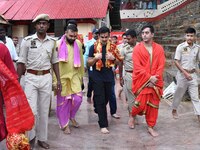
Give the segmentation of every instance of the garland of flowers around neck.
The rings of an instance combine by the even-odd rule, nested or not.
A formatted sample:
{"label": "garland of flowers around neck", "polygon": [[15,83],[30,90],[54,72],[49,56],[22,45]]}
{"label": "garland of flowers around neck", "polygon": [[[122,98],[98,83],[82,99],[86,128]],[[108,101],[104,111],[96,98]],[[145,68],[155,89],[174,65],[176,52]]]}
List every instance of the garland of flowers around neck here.
{"label": "garland of flowers around neck", "polygon": [[[108,40],[106,46],[106,53],[110,52],[117,60],[122,61],[123,59],[124,58],[120,55],[118,49],[117,51],[117,47],[114,43],[113,45],[110,40]],[[98,41],[94,43],[94,56],[98,53],[102,53],[102,45],[100,41],[98,39]],[[111,60],[106,59],[105,65],[109,68],[114,66],[114,62],[115,61]],[[98,60],[96,63],[96,70],[99,70],[100,71],[103,66],[103,64],[102,60]]]}

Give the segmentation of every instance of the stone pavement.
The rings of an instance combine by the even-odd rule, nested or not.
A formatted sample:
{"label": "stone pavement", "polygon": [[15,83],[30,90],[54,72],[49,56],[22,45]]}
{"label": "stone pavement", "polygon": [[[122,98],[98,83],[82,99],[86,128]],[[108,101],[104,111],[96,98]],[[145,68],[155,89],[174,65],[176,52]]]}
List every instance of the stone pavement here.
{"label": "stone pavement", "polygon": [[[197,120],[197,117],[193,114],[193,110],[191,102],[182,102],[179,109],[180,118],[178,120],[174,120],[171,115],[171,101],[162,100],[159,111],[159,116],[157,124],[155,129],[159,132],[159,136],[155,138],[152,137],[148,134],[144,117],[138,117],[138,125],[136,125],[135,129],[129,129],[127,125],[128,116],[126,109],[127,105],[125,101],[118,98],[117,100],[118,104],[118,113],[122,117],[119,120],[112,118],[108,112],[109,128],[110,134],[105,135],[101,134],[97,123],[98,119],[97,115],[93,111],[93,109],[91,105],[87,103],[85,95],[83,101],[77,116],[76,120],[80,123],[80,128],[75,128],[71,127],[71,135],[65,135],[59,128],[56,117],[55,112],[55,100],[53,100],[53,104],[49,120],[49,143],[51,147],[51,150],[200,150],[200,124]],[[34,150],[43,150],[37,146]],[[1,146],[0,150],[4,150],[4,146],[0,145]],[[108,110],[109,113],[109,107]]]}

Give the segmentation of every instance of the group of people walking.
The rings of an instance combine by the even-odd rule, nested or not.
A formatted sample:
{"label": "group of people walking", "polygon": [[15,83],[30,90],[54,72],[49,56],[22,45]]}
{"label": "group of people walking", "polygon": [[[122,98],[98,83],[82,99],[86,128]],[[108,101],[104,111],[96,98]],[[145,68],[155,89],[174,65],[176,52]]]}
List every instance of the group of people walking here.
{"label": "group of people walking", "polygon": [[[98,122],[101,134],[109,134],[107,114],[107,104],[110,103],[111,116],[117,119],[121,118],[116,113],[117,107],[114,87],[115,85],[115,79],[113,71],[113,66],[119,65],[119,70],[120,84],[123,88],[128,105],[127,113],[129,117],[128,124],[129,128],[134,129],[137,115],[145,115],[149,133],[154,137],[159,135],[154,129],[158,116],[159,105],[162,95],[164,83],[163,79],[163,75],[165,64],[165,56],[163,47],[157,43],[153,41],[154,35],[154,27],[148,24],[141,29],[142,42],[137,42],[137,35],[134,29],[127,30],[123,35],[124,43],[118,46],[110,40],[110,29],[104,26],[97,30],[93,30],[93,39],[86,44],[86,50],[84,55],[81,42],[77,38],[78,33],[77,24],[74,22],[69,22],[65,28],[65,32],[58,41],[46,34],[49,27],[49,23],[50,17],[46,14],[40,14],[32,21],[36,29],[36,33],[23,39],[20,47],[19,58],[17,62],[17,67],[18,79],[20,82],[21,76],[25,74],[24,92],[31,109],[26,113],[34,116],[34,125],[30,123],[23,131],[31,130],[27,134],[31,148],[34,149],[36,139],[39,146],[45,149],[51,148],[47,142],[48,138],[48,118],[50,102],[53,87],[55,91],[57,100],[56,113],[59,125],[64,134],[71,134],[69,122],[78,129],[79,125],[75,118],[77,112],[81,105],[83,97],[82,89],[84,70],[88,71],[89,78],[87,100],[91,104],[93,100],[94,111],[98,116]],[[177,108],[184,93],[188,88],[194,107],[195,113],[200,121],[200,103],[198,95],[198,86],[196,72],[196,67],[200,56],[199,52],[200,48],[195,42],[196,30],[189,27],[186,31],[186,41],[178,46],[175,55],[175,64],[178,68],[177,83],[177,89],[174,96],[172,115],[176,120],[178,117]],[[8,69],[16,76],[13,80],[17,80],[17,76],[11,64],[7,65],[8,60],[10,56],[2,56],[1,60],[5,63]],[[3,111],[3,97],[6,98],[4,93],[0,105],[0,123],[4,124],[4,129],[6,130]],[[3,89],[4,80],[0,80],[1,92],[5,92]],[[6,49],[5,55],[8,51],[5,46],[1,44],[0,50]],[[21,101],[17,96],[16,100]]]}

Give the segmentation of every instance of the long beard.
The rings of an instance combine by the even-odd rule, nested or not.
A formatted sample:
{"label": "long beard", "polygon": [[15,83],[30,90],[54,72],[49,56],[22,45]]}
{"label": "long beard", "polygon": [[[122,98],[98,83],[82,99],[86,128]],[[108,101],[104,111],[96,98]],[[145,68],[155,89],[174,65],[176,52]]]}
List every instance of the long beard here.
{"label": "long beard", "polygon": [[70,39],[66,38],[67,42],[71,45],[73,45],[75,40]]}

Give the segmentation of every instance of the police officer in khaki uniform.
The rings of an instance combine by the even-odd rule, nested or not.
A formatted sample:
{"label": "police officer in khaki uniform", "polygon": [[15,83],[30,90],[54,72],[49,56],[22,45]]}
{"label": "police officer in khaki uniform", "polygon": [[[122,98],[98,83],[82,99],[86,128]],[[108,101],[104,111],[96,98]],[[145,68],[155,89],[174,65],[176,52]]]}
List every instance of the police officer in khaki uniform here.
{"label": "police officer in khaki uniform", "polygon": [[[137,38],[135,30],[129,30],[125,33],[126,35],[127,42],[120,51],[121,55],[125,58],[124,59],[122,63],[120,63],[119,68],[120,81],[120,85],[124,87],[125,96],[127,100],[128,104],[129,120],[128,122],[129,128],[133,129],[134,127],[133,118],[131,114],[132,110],[133,103],[135,98],[134,94],[132,92],[132,80],[133,66],[132,55],[134,47],[137,43],[136,40]],[[124,77],[123,74],[123,64],[124,66]]]}
{"label": "police officer in khaki uniform", "polygon": [[197,77],[196,70],[197,65],[200,59],[200,47],[194,43],[196,38],[196,32],[194,28],[193,28],[188,27],[186,31],[186,35],[185,36],[186,40],[185,42],[178,45],[176,49],[175,56],[175,64],[179,71],[178,72],[176,77],[177,79],[177,88],[174,94],[174,96],[172,106],[172,114],[175,119],[178,119],[177,109],[186,90],[188,89],[194,109],[194,113],[198,116],[199,122],[200,120],[200,105],[198,87]]}
{"label": "police officer in khaki uniform", "polygon": [[61,90],[61,86],[60,82],[58,64],[57,51],[56,53],[55,47],[56,41],[51,37],[46,34],[46,32],[49,27],[49,16],[46,14],[40,14],[32,21],[35,25],[36,33],[30,36],[25,37],[21,43],[20,52],[18,63],[18,73],[20,78],[23,73],[26,67],[25,80],[25,92],[29,103],[35,116],[35,127],[30,131],[29,136],[31,147],[33,150],[35,142],[36,137],[38,141],[38,145],[45,149],[49,149],[49,144],[46,143],[47,139],[48,131],[48,117],[50,101],[51,94],[52,88],[52,76],[50,72],[51,66],[52,65],[56,75],[58,81],[57,86],[58,90]]}

